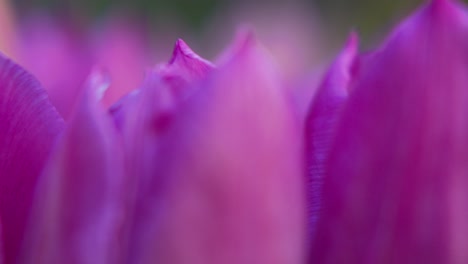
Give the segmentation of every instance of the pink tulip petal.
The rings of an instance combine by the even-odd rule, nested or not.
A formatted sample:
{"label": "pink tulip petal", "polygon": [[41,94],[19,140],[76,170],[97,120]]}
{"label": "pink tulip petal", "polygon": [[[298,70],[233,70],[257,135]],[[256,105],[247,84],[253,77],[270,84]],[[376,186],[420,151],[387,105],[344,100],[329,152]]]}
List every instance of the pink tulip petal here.
{"label": "pink tulip petal", "polygon": [[308,113],[306,124],[306,143],[307,153],[308,183],[308,199],[310,228],[314,229],[318,218],[322,202],[322,194],[323,179],[325,172],[326,159],[328,156],[331,143],[336,132],[336,126],[347,98],[349,89],[352,79],[352,68],[356,58],[358,46],[358,41],[356,33],[352,33],[344,49],[334,62],[317,92]]}
{"label": "pink tulip petal", "polygon": [[122,227],[124,201],[122,197],[123,171],[123,154],[118,141],[111,121],[104,110],[99,104],[98,99],[101,95],[100,88],[107,84],[99,73],[94,73],[89,80],[83,97],[72,116],[65,133],[52,158],[49,163],[37,194],[34,215],[31,219],[29,235],[24,254],[24,263],[116,263],[123,253],[119,231]]}
{"label": "pink tulip petal", "polygon": [[383,48],[368,57],[360,67],[334,143],[330,154],[325,181],[323,212],[320,218],[310,263],[468,263],[467,247],[468,217],[466,210],[468,199],[466,188],[468,181],[468,88],[468,16],[454,1],[441,0],[430,3],[397,28]]}
{"label": "pink tulip petal", "polygon": [[159,157],[153,160],[154,173],[152,178],[144,179],[140,185],[131,251],[134,263],[268,263],[303,263],[305,213],[303,208],[302,155],[299,124],[295,119],[292,106],[285,96],[286,89],[280,86],[270,62],[264,55],[253,37],[249,36],[233,58],[220,67],[186,103],[180,106],[174,119],[174,125],[165,133],[161,135]]}
{"label": "pink tulip petal", "polygon": [[28,217],[33,193],[39,175],[52,147],[63,128],[63,121],[49,101],[46,93],[37,81],[29,74],[10,60],[0,55],[0,182],[0,217],[3,227],[3,235],[5,258],[6,263],[14,263],[23,235],[23,230]]}

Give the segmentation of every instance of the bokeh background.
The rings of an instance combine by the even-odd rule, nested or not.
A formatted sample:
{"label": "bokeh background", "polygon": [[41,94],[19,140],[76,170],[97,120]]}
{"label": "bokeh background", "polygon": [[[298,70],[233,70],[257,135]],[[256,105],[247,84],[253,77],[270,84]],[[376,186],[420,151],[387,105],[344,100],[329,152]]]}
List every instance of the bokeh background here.
{"label": "bokeh background", "polygon": [[[362,51],[376,46],[395,24],[426,0],[290,0],[286,1],[246,0],[0,0],[0,49],[37,77],[47,90],[61,96],[55,105],[65,118],[69,113],[60,109],[68,109],[67,105],[59,105],[67,96],[72,103],[78,89],[69,87],[80,87],[92,68],[97,64],[109,71],[113,86],[107,94],[103,102],[108,106],[117,101],[123,95],[141,84],[146,69],[168,61],[171,56],[174,43],[179,37],[185,40],[193,50],[203,57],[216,62],[218,56],[232,41],[239,27],[247,26],[254,29],[258,38],[275,58],[286,82],[297,82],[288,87],[315,87],[324,70],[342,46],[351,30],[359,34]],[[304,110],[308,104],[304,101]]]}
{"label": "bokeh background", "polygon": [[[46,12],[52,15],[73,20],[78,23],[98,23],[108,16],[119,14],[138,21],[151,29],[151,34],[161,34],[160,39],[164,39],[168,34],[167,29],[171,29],[173,34],[191,40],[196,48],[200,49],[209,56],[214,56],[217,51],[211,48],[203,48],[206,39],[213,41],[213,36],[209,36],[215,30],[222,30],[231,35],[234,30],[232,25],[241,21],[253,24],[258,23],[262,16],[275,20],[275,24],[279,22],[290,23],[287,19],[302,19],[302,26],[311,28],[310,34],[326,47],[333,49],[338,48],[349,30],[354,29],[359,32],[364,47],[369,47],[387,31],[389,27],[419,4],[425,0],[306,0],[272,1],[262,0],[258,1],[240,0],[79,0],[10,0],[19,19],[35,12]],[[299,17],[291,16],[296,12]],[[223,29],[215,29],[216,25]],[[220,39],[226,37],[217,35]],[[322,31],[319,36],[317,30]]]}

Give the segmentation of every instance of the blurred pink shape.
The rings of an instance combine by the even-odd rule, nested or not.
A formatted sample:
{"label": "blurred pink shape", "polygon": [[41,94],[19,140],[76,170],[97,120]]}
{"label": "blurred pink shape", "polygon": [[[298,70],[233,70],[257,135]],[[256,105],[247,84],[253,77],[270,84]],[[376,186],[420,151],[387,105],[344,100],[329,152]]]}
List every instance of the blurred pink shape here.
{"label": "blurred pink shape", "polygon": [[336,130],[330,153],[325,164],[323,203],[312,248],[310,263],[468,263],[467,247],[468,215],[466,211],[468,196],[466,189],[468,181],[468,115],[468,59],[467,55],[468,17],[464,6],[456,1],[435,0],[425,6],[399,25],[379,50],[360,58],[351,82],[351,92]]}
{"label": "blurred pink shape", "polygon": [[101,27],[97,29],[94,36],[94,40],[92,45],[96,64],[108,71],[111,78],[111,84],[103,99],[104,106],[108,107],[117,101],[124,95],[137,88],[143,80],[145,70],[151,65],[153,59],[148,44],[147,38],[142,26],[127,20],[117,17],[112,17]]}
{"label": "blurred pink shape", "polygon": [[[157,157],[150,166],[154,176],[142,178],[139,187],[134,227],[129,258],[138,263],[301,263],[304,259],[304,229],[301,142],[299,124],[295,118],[292,105],[287,100],[286,91],[281,85],[269,59],[265,55],[252,36],[247,36],[237,47],[236,53],[203,81],[199,89],[177,108],[171,127],[159,135]],[[163,89],[163,82],[153,89]]]}
{"label": "blurred pink shape", "polygon": [[0,51],[5,54],[11,57],[16,55],[16,50],[15,25],[14,20],[15,18],[8,0],[0,0],[0,33],[1,31],[0,38]]}
{"label": "blurred pink shape", "polygon": [[5,263],[16,263],[19,250],[22,245],[24,230],[30,216],[30,210],[33,199],[33,194],[40,175],[58,136],[63,129],[63,121],[49,101],[46,92],[32,76],[10,60],[1,55],[0,60],[0,216],[2,227],[3,250]]}
{"label": "blurred pink shape", "polygon": [[105,78],[98,71],[91,75],[81,99],[73,113],[63,136],[53,153],[37,191],[35,206],[30,222],[30,227],[22,263],[118,263],[122,258],[125,244],[122,240],[122,229],[127,195],[124,186],[124,175],[123,150],[114,127],[105,109],[101,106],[99,101],[102,94],[101,87],[107,85]]}
{"label": "blurred pink shape", "polygon": [[107,71],[111,79],[111,85],[103,100],[104,106],[107,107],[114,103],[125,94],[138,87],[142,80],[145,70],[150,64],[151,56],[144,37],[145,33],[130,22],[117,18],[112,18],[92,36],[85,31],[81,31],[80,27],[67,22],[53,19],[44,15],[32,17],[25,23],[20,26],[22,30],[19,39],[19,50],[17,55],[20,62],[38,78],[50,94],[51,100],[63,117],[67,120],[81,95],[85,80],[96,64]]}
{"label": "blurred pink shape", "polygon": [[85,34],[73,27],[71,23],[64,21],[55,20],[44,15],[31,16],[20,27],[17,58],[22,65],[38,78],[48,92],[52,103],[67,121],[79,97],[86,77],[90,72],[93,64],[91,58],[90,48],[87,43]]}

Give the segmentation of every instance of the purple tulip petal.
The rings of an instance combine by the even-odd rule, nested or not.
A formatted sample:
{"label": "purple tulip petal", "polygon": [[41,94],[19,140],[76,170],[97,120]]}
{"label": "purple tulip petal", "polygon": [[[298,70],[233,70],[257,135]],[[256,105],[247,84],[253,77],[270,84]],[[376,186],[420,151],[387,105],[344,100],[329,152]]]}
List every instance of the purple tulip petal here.
{"label": "purple tulip petal", "polygon": [[123,172],[123,154],[110,119],[99,104],[98,99],[102,94],[100,88],[106,85],[100,74],[94,73],[91,77],[83,97],[72,116],[64,135],[49,163],[39,187],[24,254],[24,263],[116,263],[123,253],[119,231],[122,227],[125,201],[122,196]]}
{"label": "purple tulip petal", "polygon": [[0,54],[0,182],[0,218],[2,223],[5,259],[6,263],[14,263],[23,237],[23,232],[29,213],[33,194],[39,174],[40,174],[58,135],[60,134],[63,128],[63,121],[49,101],[46,92],[34,78],[17,65]]}
{"label": "purple tulip petal", "polygon": [[0,221],[0,264],[4,264],[5,263],[4,259],[5,259],[3,238],[3,227]]}
{"label": "purple tulip petal", "polygon": [[303,206],[302,150],[299,123],[294,117],[293,107],[286,98],[285,89],[279,85],[276,73],[251,35],[235,56],[213,73],[202,88],[180,107],[174,119],[174,126],[161,136],[159,158],[153,160],[154,176],[140,183],[138,204],[131,250],[134,263],[302,263],[304,255],[304,232],[305,218]]}
{"label": "purple tulip petal", "polygon": [[196,87],[194,83],[203,79],[211,72],[214,67],[212,63],[202,58],[192,51],[188,45],[181,39],[178,39],[175,45],[172,57],[167,65],[165,65],[156,71],[161,75],[162,80],[167,83],[175,97],[183,99],[192,93],[190,90]]}
{"label": "purple tulip petal", "polygon": [[349,87],[352,80],[352,68],[356,58],[358,46],[358,41],[356,33],[352,33],[344,49],[338,57],[325,77],[314,98],[306,120],[306,138],[308,177],[308,190],[309,222],[311,230],[313,230],[318,219],[322,201],[322,191],[323,179],[325,172],[325,165],[329,152],[330,146],[336,132],[336,124],[341,114],[344,105],[348,96]]}
{"label": "purple tulip petal", "polygon": [[432,2],[399,26],[382,49],[370,55],[360,67],[330,154],[324,186],[324,204],[312,252],[311,263],[468,263],[467,246],[468,216],[465,209],[468,204],[468,194],[465,190],[468,182],[468,48],[468,18],[463,8],[453,1],[441,0]]}
{"label": "purple tulip petal", "polygon": [[[160,95],[171,101],[178,102],[184,100],[193,93],[198,86],[196,84],[205,78],[213,70],[214,66],[208,61],[202,58],[192,51],[184,41],[179,38],[175,45],[172,57],[168,63],[160,66],[154,71],[147,72],[148,77],[143,86],[150,90],[159,88],[154,87],[154,77],[161,80],[161,84],[166,88],[160,88],[165,95]],[[137,90],[130,93],[124,97],[118,102],[111,107],[110,112],[113,117],[117,127],[121,130],[127,117],[130,108],[139,108],[132,114],[140,115],[139,111],[146,111],[147,107],[152,108],[157,102],[158,98],[152,98],[157,101],[149,101],[143,98],[139,99],[141,90]],[[146,104],[141,101],[146,101],[148,105],[143,107],[136,107],[140,103]]]}

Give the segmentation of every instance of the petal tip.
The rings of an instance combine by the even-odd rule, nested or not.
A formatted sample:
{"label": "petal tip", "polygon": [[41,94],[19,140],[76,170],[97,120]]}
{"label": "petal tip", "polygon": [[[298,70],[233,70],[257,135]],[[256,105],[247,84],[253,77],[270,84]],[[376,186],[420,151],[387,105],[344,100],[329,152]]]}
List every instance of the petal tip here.
{"label": "petal tip", "polygon": [[171,64],[178,60],[178,59],[187,57],[191,57],[195,54],[193,50],[180,38],[178,38],[174,46],[172,57],[169,62],[169,64]]}
{"label": "petal tip", "polygon": [[345,45],[346,50],[351,51],[352,51],[356,52],[359,46],[359,37],[358,33],[354,30],[352,31],[351,31],[348,37],[347,41]]}
{"label": "petal tip", "polygon": [[252,27],[247,25],[243,25],[237,30],[235,39],[234,43],[234,47],[235,47],[237,51],[241,52],[249,49],[258,45],[258,41],[255,32]]}
{"label": "petal tip", "polygon": [[237,29],[234,39],[227,49],[221,55],[218,59],[217,62],[218,65],[223,65],[230,61],[234,58],[248,54],[253,50],[258,47],[259,42],[254,31],[251,27],[247,25],[243,25]]}

